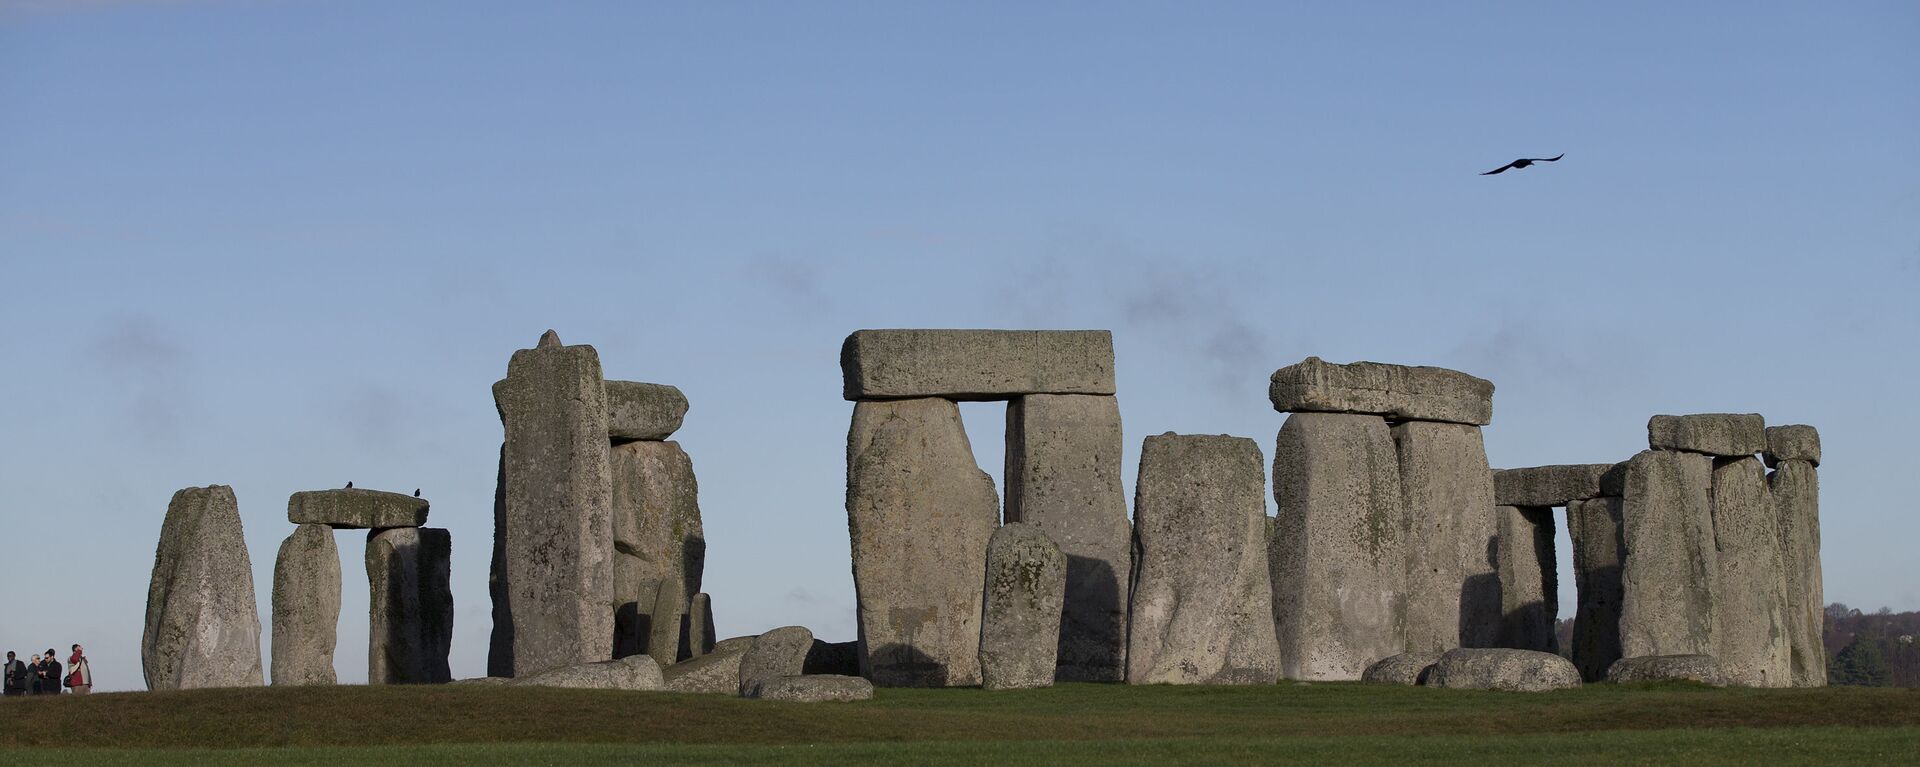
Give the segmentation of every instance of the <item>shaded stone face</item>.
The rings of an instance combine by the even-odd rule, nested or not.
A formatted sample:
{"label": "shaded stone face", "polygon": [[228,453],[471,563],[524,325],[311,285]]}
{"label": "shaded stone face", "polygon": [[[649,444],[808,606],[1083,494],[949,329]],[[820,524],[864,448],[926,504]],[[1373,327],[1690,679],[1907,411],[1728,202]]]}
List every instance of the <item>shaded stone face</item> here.
{"label": "shaded stone face", "polygon": [[1617,497],[1574,501],[1568,507],[1567,513],[1577,591],[1577,604],[1571,657],[1586,682],[1602,681],[1609,667],[1621,657],[1619,629],[1622,599],[1622,572],[1624,548],[1621,519],[1623,500]]}
{"label": "shaded stone face", "polygon": [[1368,362],[1333,364],[1313,356],[1299,363],[1279,369],[1271,375],[1269,397],[1277,411],[1296,413],[1316,412],[1376,415],[1401,420],[1438,421],[1482,426],[1491,422],[1493,383],[1461,372],[1435,367],[1417,367]]}
{"label": "shaded stone face", "polygon": [[660,384],[610,380],[605,382],[608,404],[608,437],[615,443],[636,440],[666,440],[680,427],[688,410],[688,400],[677,387]]}
{"label": "shaded stone face", "polygon": [[1820,464],[1821,446],[1819,435],[1815,427],[1804,425],[1783,425],[1766,427],[1766,447],[1764,455],[1767,467],[1772,468],[1782,461],[1805,461],[1816,467]]}
{"label": "shaded stone face", "polygon": [[1263,460],[1256,443],[1244,437],[1163,434],[1145,439],[1136,486],[1135,549],[1127,680],[1131,684],[1270,684],[1278,677],[1279,664],[1271,621],[1271,589],[1267,566]]}
{"label": "shaded stone face", "polygon": [[1480,428],[1461,424],[1415,421],[1392,426],[1391,433],[1395,446],[1409,532],[1407,539],[1407,576],[1406,647],[1412,651],[1442,651],[1456,647],[1495,647],[1503,609],[1494,549],[1496,533],[1493,472],[1489,468]]}
{"label": "shaded stone face", "polygon": [[845,399],[850,401],[936,397],[954,400],[998,400],[1026,394],[1082,394],[1111,395],[1115,393],[1112,341],[1110,331],[918,330],[859,330],[847,337],[841,352]]}
{"label": "shaded stone face", "polygon": [[1750,457],[1716,460],[1712,475],[1711,503],[1717,566],[1713,588],[1715,654],[1730,684],[1759,687],[1783,687],[1791,685],[1791,643],[1786,607],[1786,582],[1781,560],[1777,518],[1760,459]]}
{"label": "shaded stone face", "polygon": [[1618,660],[1606,672],[1606,681],[1618,683],[1655,682],[1666,681],[1691,681],[1714,686],[1725,686],[1726,682],[1717,661],[1713,656],[1704,654],[1685,654],[1680,655],[1627,657]]}
{"label": "shaded stone face", "polygon": [[849,435],[848,520],[863,658],[862,674],[880,686],[967,686],[981,683],[978,661],[986,547],[1000,513],[993,478],[978,469],[955,403],[940,398],[856,403]]}
{"label": "shaded stone face", "polygon": [[1558,609],[1557,565],[1554,544],[1554,525],[1552,509],[1535,507],[1499,507],[1499,533],[1497,545],[1503,618],[1499,642],[1501,647],[1550,652],[1557,652],[1557,640],[1553,628]]}
{"label": "shaded stone face", "polygon": [[500,556],[506,573],[506,602],[511,613],[512,672],[517,676],[611,658],[614,631],[612,603],[614,542],[612,532],[607,399],[597,352],[589,345],[521,349],[513,354],[507,378],[495,385],[496,400],[505,428],[503,503],[495,535],[505,537]]}
{"label": "shaded stone face", "polygon": [[398,528],[371,532],[364,552],[369,584],[368,684],[444,683],[451,680],[447,657],[451,642],[453,604],[449,586],[450,538],[444,529]]}
{"label": "shaded stone face", "polygon": [[1605,496],[1601,481],[1618,464],[1574,464],[1495,470],[1493,474],[1495,500],[1499,505],[1533,507],[1567,507],[1571,502]]}
{"label": "shaded stone face", "polygon": [[1712,618],[1715,607],[1711,589],[1718,566],[1714,543],[1710,496],[1712,458],[1706,455],[1666,450],[1648,450],[1637,455],[1628,463],[1621,519],[1625,547],[1620,628],[1621,652],[1626,657],[1665,655],[1708,654],[1714,648]]}
{"label": "shaded stone face", "polygon": [[333,662],[341,600],[341,560],[330,526],[310,524],[300,526],[282,542],[276,558],[272,598],[271,682],[275,685],[331,685],[337,681]]}
{"label": "shaded stone face", "polygon": [[161,529],[149,591],[142,645],[143,672],[149,690],[258,686],[263,683],[259,645],[260,628],[249,560],[236,501],[230,486],[213,486],[183,489],[174,494]]}
{"label": "shaded stone face", "polygon": [[1406,620],[1406,519],[1399,479],[1398,460],[1386,421],[1377,416],[1323,413],[1296,413],[1288,417],[1276,440],[1273,489],[1278,508],[1270,547],[1273,613],[1284,678],[1335,681],[1358,679],[1371,663],[1403,652]]}
{"label": "shaded stone face", "polygon": [[1798,460],[1781,460],[1768,477],[1770,495],[1775,506],[1786,591],[1786,609],[1790,646],[1792,684],[1797,687],[1826,686],[1826,656],[1822,640],[1824,599],[1820,552],[1818,473],[1813,462]]}
{"label": "shaded stone face", "polygon": [[638,571],[633,575],[639,585],[638,591],[620,594],[620,600],[633,599],[639,641],[638,652],[650,653],[666,665],[693,655],[682,639],[687,629],[692,596],[701,590],[706,544],[698,500],[698,485],[691,460],[677,442],[634,442],[613,446],[610,455],[613,478],[614,543],[619,554],[637,558]]}
{"label": "shaded stone face", "polygon": [[1427,685],[1436,687],[1531,692],[1576,688],[1582,685],[1579,673],[1569,661],[1553,653],[1509,648],[1461,648],[1444,653],[1428,675]]}
{"label": "shaded stone face", "polygon": [[1675,450],[1727,457],[1751,456],[1767,449],[1766,427],[1760,414],[1695,414],[1682,416],[1656,415],[1650,419],[1648,427],[1650,447],[1657,450]]}
{"label": "shaded stone face", "polygon": [[1056,543],[1067,559],[1065,604],[1059,630],[1056,677],[1064,681],[1121,682],[1125,674],[1128,579],[1131,571],[1131,527],[1121,479],[1122,433],[1117,400],[1109,395],[1029,395],[1013,399],[1007,410],[1006,521],[1034,525]]}
{"label": "shaded stone face", "polygon": [[1067,559],[1046,535],[1030,525],[1011,523],[996,530],[989,541],[980,660],[985,689],[1013,689],[1051,686],[1054,680],[1067,572]]}
{"label": "shaded stone face", "polygon": [[755,638],[742,657],[739,674],[739,694],[743,697],[758,697],[758,690],[762,684],[789,676],[796,676],[802,673],[805,659],[814,641],[812,633],[804,627],[790,626],[773,629]]}
{"label": "shaded stone face", "polygon": [[687,647],[690,657],[698,657],[710,652],[716,641],[710,595],[703,593],[697,593],[691,598],[688,610]]}
{"label": "shaded stone face", "polygon": [[366,489],[332,489],[328,490],[295,492],[288,500],[288,520],[294,524],[320,524],[342,529],[417,527],[424,525],[430,512],[428,500],[402,494]]}

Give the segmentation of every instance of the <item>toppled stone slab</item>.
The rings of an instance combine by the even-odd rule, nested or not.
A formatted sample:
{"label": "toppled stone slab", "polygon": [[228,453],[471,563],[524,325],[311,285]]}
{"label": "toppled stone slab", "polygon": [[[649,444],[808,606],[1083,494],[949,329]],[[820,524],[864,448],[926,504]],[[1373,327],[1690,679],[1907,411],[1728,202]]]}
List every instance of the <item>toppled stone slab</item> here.
{"label": "toppled stone slab", "polygon": [[805,659],[814,641],[810,630],[796,625],[774,629],[758,636],[743,654],[740,664],[738,694],[743,697],[759,697],[758,691],[763,684],[783,678],[802,674]]}
{"label": "toppled stone slab", "polygon": [[1677,450],[1726,457],[1751,456],[1767,449],[1766,429],[1763,417],[1758,414],[1696,414],[1692,415],[1655,415],[1648,423],[1649,447],[1658,450]]}
{"label": "toppled stone slab", "polygon": [[1278,676],[1280,663],[1273,631],[1263,494],[1265,489],[1264,464],[1257,445],[1250,439],[1227,436],[1176,435],[1170,432],[1145,439],[1136,486],[1135,569],[1131,608],[1127,683],[1132,684],[1271,684]]}
{"label": "toppled stone slab", "polygon": [[1000,515],[994,480],[978,468],[955,403],[942,398],[856,403],[848,440],[848,522],[862,646],[862,675],[881,686],[971,686],[981,682],[978,659],[986,547]]}
{"label": "toppled stone slab", "polygon": [[1821,443],[1817,428],[1806,425],[1782,425],[1766,427],[1766,448],[1763,454],[1767,468],[1774,468],[1780,461],[1806,461],[1816,468],[1821,462]]}
{"label": "toppled stone slab", "polygon": [[830,643],[816,639],[811,646],[803,663],[803,675],[829,675],[858,676],[860,659],[858,641]]}
{"label": "toppled stone slab", "polygon": [[1424,685],[1431,671],[1442,654],[1438,652],[1410,652],[1385,658],[1370,665],[1362,675],[1362,682],[1375,684]]}
{"label": "toppled stone slab", "polygon": [[1277,411],[1297,413],[1308,412],[1371,414],[1398,420],[1438,421],[1483,426],[1491,422],[1493,385],[1490,381],[1449,369],[1362,362],[1341,365],[1309,357],[1299,363],[1279,369],[1271,375],[1269,397]]}
{"label": "toppled stone slab", "polygon": [[1602,490],[1602,480],[1617,464],[1596,464],[1553,465],[1524,468],[1494,470],[1493,475],[1496,501],[1499,505],[1533,507],[1564,507],[1575,501],[1601,497],[1607,494]]}
{"label": "toppled stone slab", "polygon": [[847,702],[872,699],[873,695],[873,685],[865,679],[857,676],[827,675],[797,675],[780,677],[768,680],[759,685],[749,697],[765,700],[808,703],[831,702]]}
{"label": "toppled stone slab", "polygon": [[953,400],[997,400],[1025,394],[1115,394],[1114,361],[1111,333],[1104,330],[1060,331],[1000,330],[887,329],[856,331],[846,339],[841,352],[845,397],[848,401],[937,397]]}
{"label": "toppled stone slab", "polygon": [[1017,397],[1008,405],[1006,436],[1006,521],[1035,525],[1057,544],[1067,560],[1065,601],[1059,627],[1056,678],[1062,681],[1115,682],[1124,680],[1132,533],[1127,503],[1121,483],[1122,429],[1116,398],[1109,396],[1040,394]]}
{"label": "toppled stone slab", "polygon": [[1637,454],[1629,463],[1621,518],[1626,556],[1622,569],[1621,652],[1624,657],[1707,654],[1714,649],[1712,583],[1718,569],[1710,502],[1712,456],[1686,452],[1651,449]]}
{"label": "toppled stone slab", "polygon": [[455,685],[481,687],[487,687],[508,686],[512,684],[514,679],[506,677],[487,676],[454,680],[448,684]]}
{"label": "toppled stone slab", "polygon": [[1704,654],[1686,654],[1680,655],[1628,657],[1620,659],[1611,666],[1606,674],[1607,681],[1617,683],[1676,681],[1689,681],[1718,687],[1727,685],[1717,661],[1713,656]]}
{"label": "toppled stone slab", "polygon": [[1554,626],[1558,610],[1557,560],[1554,543],[1555,531],[1551,508],[1510,506],[1498,508],[1499,532],[1497,544],[1502,615],[1499,646],[1552,653],[1558,649]]}
{"label": "toppled stone slab", "polygon": [[983,685],[987,689],[1020,689],[1052,686],[1054,679],[1066,580],[1067,560],[1058,547],[1036,527],[1012,522],[994,531],[987,550],[987,571],[980,657]]}
{"label": "toppled stone slab", "polygon": [[1276,438],[1273,487],[1277,508],[1270,548],[1273,614],[1284,678],[1318,681],[1356,681],[1374,661],[1403,653],[1406,616],[1406,522],[1396,454],[1387,423],[1378,416],[1325,413],[1290,414]]}
{"label": "toppled stone slab", "polygon": [[668,666],[663,671],[667,690],[677,692],[737,695],[740,690],[740,666],[749,644],[722,644],[716,645],[712,652]]}
{"label": "toppled stone slab", "polygon": [[1566,510],[1572,547],[1577,603],[1571,651],[1571,658],[1586,682],[1603,681],[1608,668],[1621,657],[1619,628],[1622,599],[1622,572],[1624,548],[1621,518],[1623,501],[1616,496],[1571,502]]}
{"label": "toppled stone slab", "polygon": [[141,655],[145,680],[149,690],[258,686],[263,683],[259,642],[260,630],[250,563],[236,501],[230,486],[185,488],[173,494],[161,530],[148,597]]}
{"label": "toppled stone slab", "polygon": [[1790,643],[1792,683],[1797,687],[1817,687],[1827,685],[1826,656],[1822,641],[1824,600],[1820,550],[1818,473],[1813,462],[1800,460],[1781,460],[1768,477],[1770,495],[1775,506],[1787,598],[1786,607]]}
{"label": "toppled stone slab", "polygon": [[331,685],[337,682],[333,661],[341,601],[341,563],[331,527],[311,524],[298,526],[280,545],[276,559],[272,597],[271,681],[273,685]]}
{"label": "toppled stone slab", "polygon": [[402,494],[375,490],[350,488],[299,492],[290,495],[287,518],[294,524],[320,524],[342,529],[380,529],[424,526],[428,518],[429,502],[425,499]]}
{"label": "toppled stone slab", "polygon": [[450,589],[450,537],[445,529],[421,528],[396,528],[370,533],[364,555],[370,589],[369,614],[368,684],[444,683],[451,680],[447,656],[450,649],[453,604]]}
{"label": "toppled stone slab", "polygon": [[692,648],[685,642],[693,596],[701,591],[706,544],[698,497],[698,483],[690,457],[676,441],[639,441],[612,446],[609,456],[612,478],[613,543],[619,554],[635,557],[640,561],[625,563],[639,568],[632,576],[643,585],[634,594],[637,626],[644,628],[637,651],[655,655],[664,665],[692,656]]}
{"label": "toppled stone slab", "polygon": [[635,655],[627,658],[568,666],[514,679],[511,684],[515,686],[531,686],[579,689],[628,690],[663,690],[666,686],[661,668],[651,655]]}
{"label": "toppled stone slab", "polygon": [[1782,567],[1777,516],[1760,459],[1751,456],[1716,460],[1712,475],[1711,498],[1717,568],[1713,585],[1715,657],[1730,684],[1757,687],[1785,687],[1791,685],[1791,640],[1786,605],[1786,578]]}
{"label": "toppled stone slab", "polygon": [[1427,685],[1435,687],[1523,692],[1538,692],[1582,687],[1580,674],[1568,660],[1554,653],[1509,648],[1459,648],[1444,653],[1428,674]]}
{"label": "toppled stone slab", "polygon": [[1407,600],[1405,639],[1407,650],[1439,652],[1456,647],[1497,647],[1503,606],[1494,547],[1497,534],[1494,483],[1479,426],[1411,420],[1391,427],[1410,532],[1407,538]]}
{"label": "toppled stone slab", "polygon": [[688,400],[677,387],[661,384],[608,380],[605,384],[608,406],[608,427],[610,439],[616,442],[639,440],[666,440],[680,427],[688,410]]}

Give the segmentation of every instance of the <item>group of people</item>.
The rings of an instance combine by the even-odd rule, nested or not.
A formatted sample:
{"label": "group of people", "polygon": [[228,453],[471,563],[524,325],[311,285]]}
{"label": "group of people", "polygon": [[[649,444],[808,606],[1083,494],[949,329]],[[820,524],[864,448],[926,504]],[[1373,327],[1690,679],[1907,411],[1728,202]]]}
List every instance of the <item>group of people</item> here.
{"label": "group of people", "polygon": [[20,661],[12,651],[7,651],[4,669],[4,692],[5,696],[59,694],[66,688],[76,695],[90,692],[92,685],[91,669],[82,647],[76,643],[72,648],[72,653],[64,667],[58,659],[54,650],[49,648],[44,655],[35,654],[30,662]]}

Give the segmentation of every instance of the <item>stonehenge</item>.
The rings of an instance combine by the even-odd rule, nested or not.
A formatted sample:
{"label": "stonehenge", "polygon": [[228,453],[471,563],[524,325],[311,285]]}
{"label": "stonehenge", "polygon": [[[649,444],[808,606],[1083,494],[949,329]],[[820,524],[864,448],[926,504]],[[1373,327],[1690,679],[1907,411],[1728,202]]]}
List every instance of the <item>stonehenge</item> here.
{"label": "stonehenge", "polygon": [[259,639],[260,631],[250,560],[243,535],[237,500],[230,486],[214,485],[181,489],[174,494],[163,521],[149,588],[141,655],[145,680],[149,691],[263,685]]}
{"label": "stonehenge", "polygon": [[1502,506],[1496,509],[1499,523],[1497,544],[1501,598],[1501,619],[1496,646],[1552,653],[1559,649],[1553,629],[1558,612],[1558,587],[1554,547],[1555,526],[1550,508]]}
{"label": "stonehenge", "polygon": [[1011,522],[997,529],[989,539],[979,660],[983,687],[990,689],[1012,689],[1050,686],[1054,682],[1067,575],[1067,560],[1058,547],[1036,527]]}
{"label": "stonehenge", "polygon": [[1569,661],[1555,653],[1521,649],[1499,648],[1458,648],[1444,652],[1427,673],[1426,685],[1447,688],[1537,692],[1581,687],[1582,683],[1580,674]]}
{"label": "stonehenge", "polygon": [[341,563],[331,527],[320,524],[300,524],[278,549],[272,587],[271,656],[271,683],[275,685],[334,684],[337,678],[332,659],[337,641],[337,627],[341,604]]}
{"label": "stonehenge", "polygon": [[453,622],[453,602],[450,587],[451,540],[447,530],[430,528],[393,528],[370,533],[364,555],[369,583],[369,684],[445,683],[452,680],[448,664]]}

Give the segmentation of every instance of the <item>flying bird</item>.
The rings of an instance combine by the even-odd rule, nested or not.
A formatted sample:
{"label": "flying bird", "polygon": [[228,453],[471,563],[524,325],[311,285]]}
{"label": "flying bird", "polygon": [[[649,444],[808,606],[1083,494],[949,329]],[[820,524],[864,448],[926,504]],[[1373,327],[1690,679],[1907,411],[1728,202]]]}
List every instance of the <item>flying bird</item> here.
{"label": "flying bird", "polygon": [[346,484],[345,488],[347,489],[351,489],[355,486],[354,485],[352,481],[350,481]]}
{"label": "flying bird", "polygon": [[1492,175],[1501,173],[1509,169],[1519,169],[1528,167],[1534,163],[1539,162],[1554,162],[1564,157],[1564,153],[1552,158],[1525,158],[1517,159],[1506,165],[1491,171],[1480,174],[1478,175]]}

